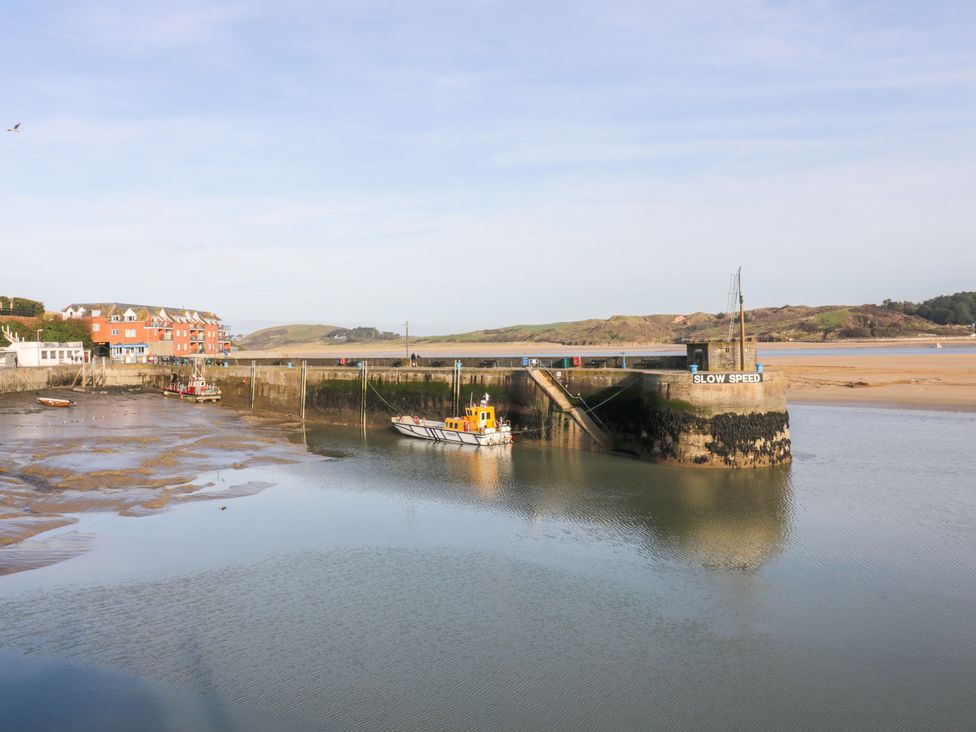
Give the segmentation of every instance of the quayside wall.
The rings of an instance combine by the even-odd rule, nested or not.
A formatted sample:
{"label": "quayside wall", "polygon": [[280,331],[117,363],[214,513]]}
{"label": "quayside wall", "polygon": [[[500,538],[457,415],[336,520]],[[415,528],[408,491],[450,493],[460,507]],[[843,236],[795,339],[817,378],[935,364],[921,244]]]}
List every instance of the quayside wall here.
{"label": "quayside wall", "polygon": [[19,392],[39,391],[43,389],[70,385],[79,370],[77,366],[56,366],[52,367],[16,368],[0,368],[0,394]]}
{"label": "quayside wall", "polygon": [[[748,467],[786,463],[792,459],[784,376],[778,373],[718,375],[710,380],[683,370],[650,370],[615,368],[572,368],[548,371],[574,408],[591,416],[608,437],[613,449],[656,462],[711,467]],[[206,369],[207,378],[220,386],[226,406],[297,417],[336,424],[389,428],[391,415],[402,414],[439,418],[452,415],[457,396],[461,407],[489,392],[499,414],[511,421],[517,440],[534,440],[571,448],[600,449],[572,412],[560,407],[525,367],[463,368],[456,373],[453,368],[374,366],[370,361],[365,384],[362,370],[354,366],[307,366],[303,395],[302,368],[271,365],[212,366]],[[105,387],[163,388],[174,370],[185,371],[186,367],[108,364],[94,369]],[[0,391],[18,391],[70,384],[78,368],[59,373],[29,375],[23,372],[60,371],[38,368],[0,371]],[[6,371],[18,374],[11,379]]]}
{"label": "quayside wall", "polygon": [[[741,374],[742,379],[698,379],[686,370],[646,370],[615,368],[550,370],[576,408],[593,416],[611,439],[614,449],[656,462],[717,467],[745,467],[788,463],[792,457],[784,377],[779,373]],[[305,417],[337,424],[388,427],[391,415],[400,414],[439,418],[453,414],[455,371],[450,368],[374,366],[370,361],[364,390],[362,371],[355,367],[307,367],[305,394]],[[499,413],[509,419],[518,439],[537,440],[556,445],[587,449],[598,447],[580,424],[539,386],[525,367],[460,369],[460,407],[488,392]],[[256,365],[250,366],[211,367],[207,376],[220,385],[227,405],[299,416],[302,409],[301,368]]]}
{"label": "quayside wall", "polygon": [[[0,395],[7,393],[39,391],[51,388],[81,386],[82,376],[81,365],[63,365],[62,366],[38,367],[0,368]],[[114,364],[96,359],[95,364],[86,364],[84,371],[85,384],[89,385],[93,374],[96,381],[96,388],[128,387],[132,388],[153,387],[161,387],[168,379],[170,371],[150,365],[128,365]]]}

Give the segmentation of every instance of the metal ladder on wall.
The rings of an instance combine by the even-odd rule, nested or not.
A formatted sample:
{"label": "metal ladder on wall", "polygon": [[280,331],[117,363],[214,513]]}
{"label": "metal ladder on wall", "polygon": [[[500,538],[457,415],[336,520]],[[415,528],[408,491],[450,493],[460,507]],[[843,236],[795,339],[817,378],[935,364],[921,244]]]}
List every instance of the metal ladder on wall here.
{"label": "metal ladder on wall", "polygon": [[613,440],[592,416],[574,406],[570,400],[572,396],[555,378],[548,370],[527,366],[526,370],[535,382],[552,400],[562,411],[571,415],[589,437],[604,450],[614,450]]}

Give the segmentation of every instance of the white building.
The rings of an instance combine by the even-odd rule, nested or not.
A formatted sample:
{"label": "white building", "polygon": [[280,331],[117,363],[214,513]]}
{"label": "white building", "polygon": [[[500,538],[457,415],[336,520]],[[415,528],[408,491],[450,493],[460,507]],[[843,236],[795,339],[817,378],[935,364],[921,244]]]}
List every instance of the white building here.
{"label": "white building", "polygon": [[86,362],[86,352],[82,342],[44,342],[19,340],[17,336],[8,329],[4,328],[2,333],[11,344],[3,349],[8,354],[13,353],[16,357],[16,365],[20,367],[70,365],[75,364],[79,365]]}
{"label": "white building", "polygon": [[65,364],[81,364],[86,361],[84,348],[82,342],[39,342],[21,341],[12,343],[5,349],[16,353],[18,367],[42,366],[55,366]]}

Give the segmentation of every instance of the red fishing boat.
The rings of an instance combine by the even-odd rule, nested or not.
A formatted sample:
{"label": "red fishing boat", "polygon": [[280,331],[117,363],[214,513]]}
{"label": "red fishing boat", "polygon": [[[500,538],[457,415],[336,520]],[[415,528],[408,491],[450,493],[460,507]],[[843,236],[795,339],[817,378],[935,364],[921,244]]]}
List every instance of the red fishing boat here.
{"label": "red fishing boat", "polygon": [[216,402],[221,400],[221,389],[215,385],[208,383],[202,373],[195,366],[192,375],[184,381],[180,380],[179,374],[173,372],[170,384],[163,391],[164,396],[175,396],[181,399],[197,402]]}

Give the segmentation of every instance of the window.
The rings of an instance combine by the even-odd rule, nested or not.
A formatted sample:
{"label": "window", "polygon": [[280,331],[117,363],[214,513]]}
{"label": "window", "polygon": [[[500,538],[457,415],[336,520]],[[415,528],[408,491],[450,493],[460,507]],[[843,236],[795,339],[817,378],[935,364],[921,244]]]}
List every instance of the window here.
{"label": "window", "polygon": [[95,332],[99,332],[100,330],[100,324],[94,323],[96,324],[92,324],[91,328],[93,333]]}
{"label": "window", "polygon": [[119,334],[119,329],[112,329],[111,331],[111,335],[116,336],[120,335]]}
{"label": "window", "polygon": [[119,316],[117,315],[112,315],[111,317],[111,321],[114,322],[118,322],[119,320]]}
{"label": "window", "polygon": [[125,337],[135,337],[136,335],[136,330],[131,328],[127,328],[126,330],[125,328]]}
{"label": "window", "polygon": [[47,360],[48,356],[48,351],[41,350],[40,354],[40,358],[43,360]]}
{"label": "window", "polygon": [[63,361],[65,352],[62,350],[57,352],[59,361]]}

